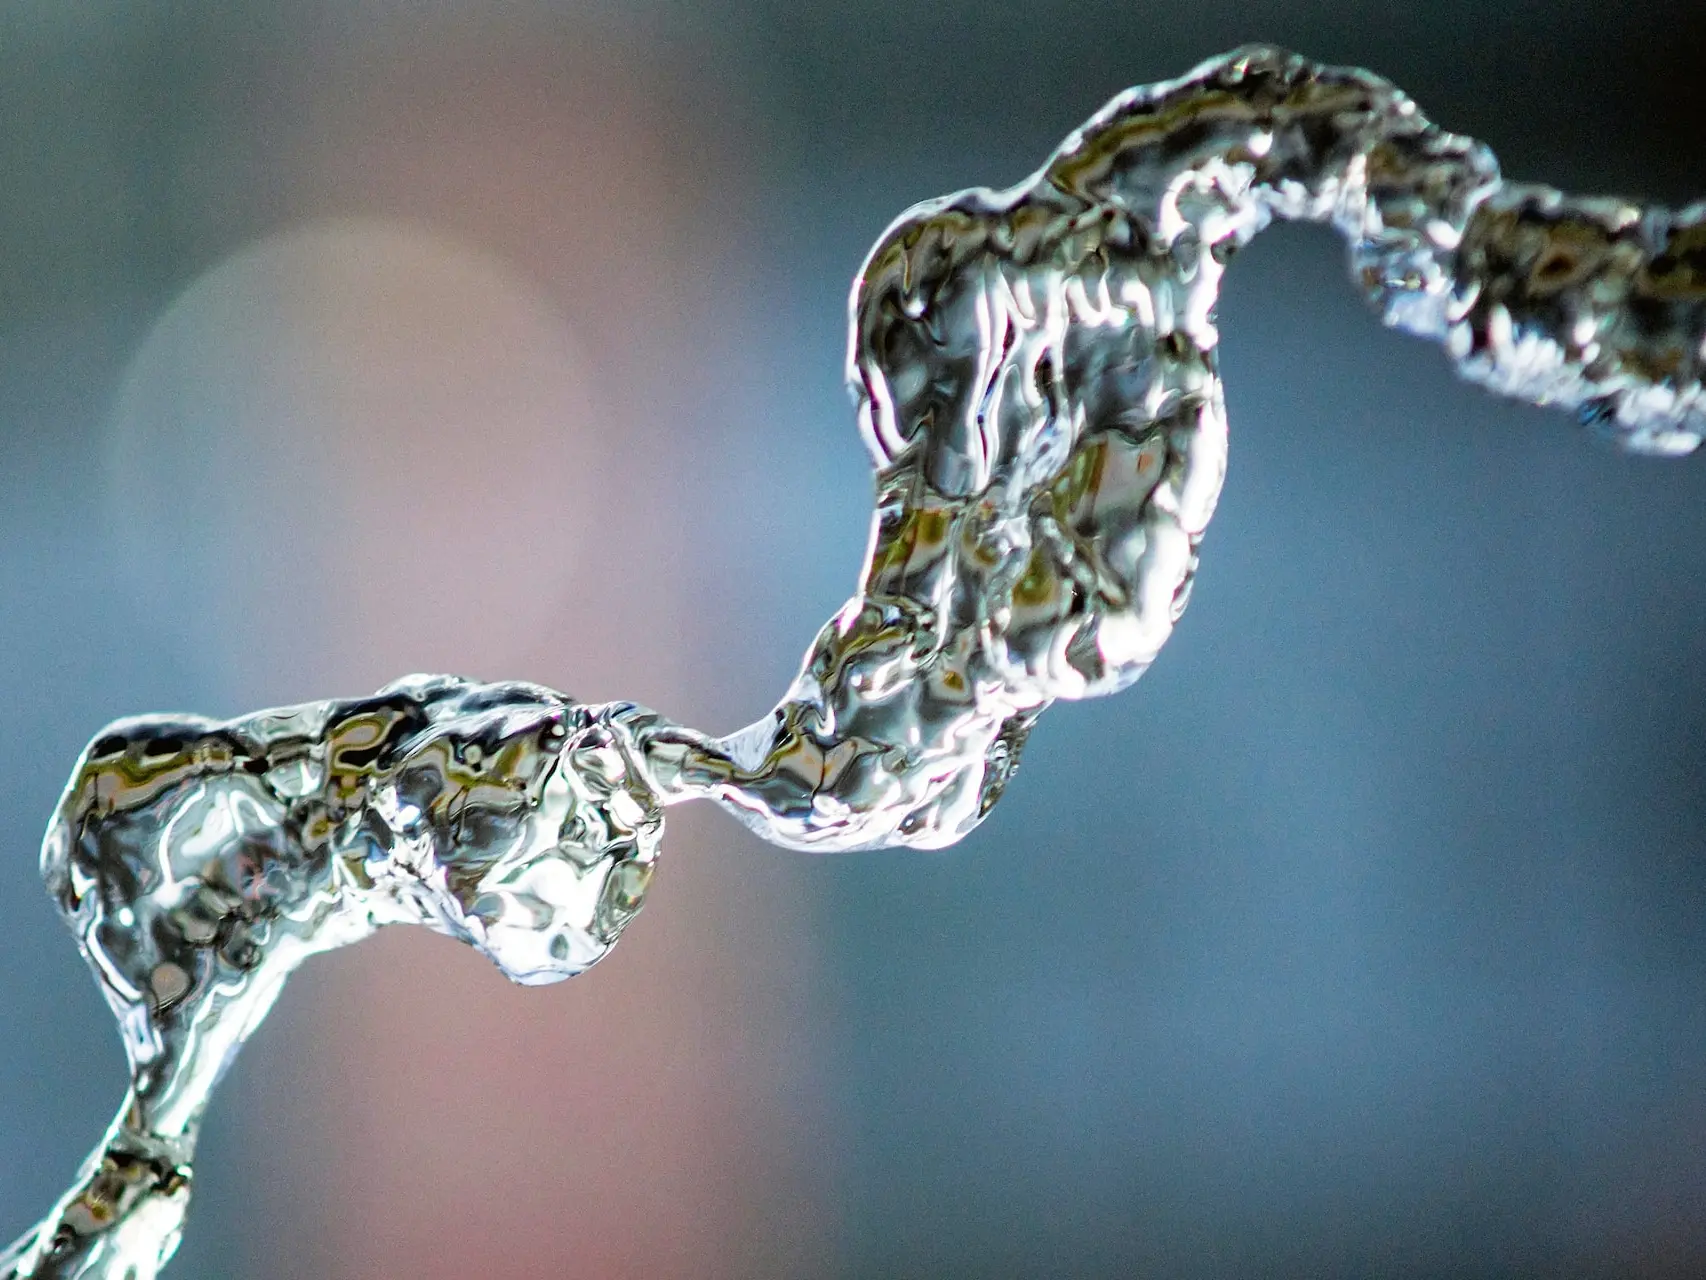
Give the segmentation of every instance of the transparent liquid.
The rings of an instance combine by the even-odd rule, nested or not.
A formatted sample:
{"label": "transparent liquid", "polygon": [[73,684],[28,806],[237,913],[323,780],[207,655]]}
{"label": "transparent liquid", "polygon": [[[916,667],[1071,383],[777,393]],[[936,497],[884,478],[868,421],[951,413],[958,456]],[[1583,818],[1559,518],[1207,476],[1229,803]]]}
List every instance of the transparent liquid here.
{"label": "transparent liquid", "polygon": [[1387,323],[1440,342],[1463,375],[1502,393],[1565,409],[1634,452],[1686,454],[1706,435],[1706,204],[1675,212],[1503,182],[1486,147],[1435,128],[1392,86],[1366,72],[1320,67],[1280,51],[1253,47],[1209,61],[1181,80],[1120,94],[1017,188],[967,191],[913,208],[878,240],[852,294],[848,378],[877,472],[877,504],[860,592],[824,627],[779,706],[747,729],[715,739],[627,703],[584,705],[539,686],[411,676],[369,698],[315,703],[224,721],[150,716],[110,725],[80,759],[43,844],[43,872],[119,1020],[133,1077],[114,1124],[59,1204],[0,1259],[0,1277],[152,1277],[175,1249],[190,1196],[196,1128],[218,1079],[301,960],[395,923],[420,923],[477,947],[517,982],[549,982],[580,973],[606,953],[642,903],[656,863],[666,804],[709,797],[774,843],[823,851],[952,844],[984,818],[1011,777],[1030,727],[1053,700],[1114,693],[1142,675],[1181,616],[1225,471],[1227,434],[1213,319],[1221,276],[1235,251],[1276,217],[1331,223],[1349,242],[1352,276]]}

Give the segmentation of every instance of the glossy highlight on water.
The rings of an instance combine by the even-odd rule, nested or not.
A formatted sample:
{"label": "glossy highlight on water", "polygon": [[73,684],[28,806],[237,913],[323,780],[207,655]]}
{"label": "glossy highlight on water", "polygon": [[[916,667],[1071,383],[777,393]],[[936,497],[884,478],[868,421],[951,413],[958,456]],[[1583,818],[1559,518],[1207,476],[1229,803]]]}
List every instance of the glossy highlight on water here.
{"label": "glossy highlight on water", "polygon": [[744,731],[713,738],[626,702],[587,706],[542,687],[416,675],[364,699],[312,703],[221,723],[178,715],[122,720],[101,733],[80,759],[43,844],[43,873],[119,1021],[133,1076],[117,1118],[62,1200],[0,1259],[0,1277],[153,1277],[174,1252],[189,1201],[196,1130],[217,1080],[300,961],[396,922],[421,924],[478,948],[519,983],[576,975],[604,955],[639,908],[657,861],[665,804],[709,797],[772,842],[821,851],[952,844],[981,822],[1008,784],[1031,726],[1052,701],[1123,690],[1151,664],[1183,612],[1226,470],[1227,426],[1216,357],[1215,301],[1230,258],[1275,217],[1328,223],[1348,241],[1353,279],[1386,323],[1440,343],[1461,374],[1503,394],[1567,409],[1627,450],[1687,454],[1706,436],[1706,203],[1675,211],[1503,182],[1486,146],[1435,128],[1400,91],[1376,76],[1254,46],[1208,61],[1181,79],[1119,94],[1018,187],[964,191],[909,210],[879,240],[854,283],[847,374],[879,486],[861,589],[825,626],[779,705]]}

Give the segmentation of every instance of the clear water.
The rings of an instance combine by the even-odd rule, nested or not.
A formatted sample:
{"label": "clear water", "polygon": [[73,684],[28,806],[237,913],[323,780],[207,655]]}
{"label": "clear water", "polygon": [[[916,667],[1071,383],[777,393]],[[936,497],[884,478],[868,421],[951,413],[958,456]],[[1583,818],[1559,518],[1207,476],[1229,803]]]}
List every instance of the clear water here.
{"label": "clear water", "polygon": [[666,804],[709,797],[775,843],[821,851],[952,844],[980,822],[1010,780],[1029,728],[1054,699],[1106,695],[1132,684],[1156,656],[1183,610],[1224,475],[1227,441],[1214,314],[1222,273],[1236,251],[1275,217],[1330,223],[1348,240],[1353,278],[1387,323],[1439,342],[1463,375],[1502,393],[1563,408],[1630,451],[1686,454],[1706,435],[1706,204],[1670,211],[1503,182],[1486,147],[1435,128],[1394,87],[1363,71],[1324,68],[1276,50],[1252,47],[1209,61],[1179,81],[1122,93],[1066,141],[1032,178],[1009,191],[972,190],[914,207],[879,239],[854,285],[847,376],[877,472],[877,504],[860,592],[824,627],[781,703],[751,727],[717,739],[627,703],[586,705],[539,686],[411,676],[368,698],[314,703],[221,722],[176,715],[121,720],[98,735],[76,767],[43,845],[43,872],[119,1021],[131,1066],[131,1086],[110,1130],[59,1204],[0,1259],[2,1277],[153,1277],[171,1256],[185,1221],[197,1127],[218,1079],[300,961],[394,923],[420,923],[477,947],[518,983],[550,982],[581,972],[605,954],[641,905],[656,864]]}

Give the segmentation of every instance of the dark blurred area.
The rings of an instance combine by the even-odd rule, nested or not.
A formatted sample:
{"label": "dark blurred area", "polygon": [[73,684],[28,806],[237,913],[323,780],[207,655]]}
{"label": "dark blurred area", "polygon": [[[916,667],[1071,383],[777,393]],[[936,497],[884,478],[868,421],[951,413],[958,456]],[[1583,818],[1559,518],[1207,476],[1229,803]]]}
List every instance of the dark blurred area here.
{"label": "dark blurred area", "polygon": [[[178,1276],[1702,1276],[1706,1262],[1706,463],[1629,460],[1592,443],[1566,417],[1503,403],[1455,382],[1439,352],[1381,329],[1346,284],[1340,247],[1325,233],[1276,228],[1239,259],[1220,309],[1234,461],[1189,615],[1155,669],[1129,694],[1048,713],[1001,808],[956,850],[811,859],[760,846],[717,813],[675,813],[654,901],[606,965],[561,989],[518,991],[448,941],[385,936],[300,973],[215,1100]],[[813,632],[853,589],[869,511],[869,474],[840,382],[847,284],[872,240],[907,204],[963,185],[1017,181],[1111,94],[1257,38],[1381,72],[1441,123],[1489,142],[1511,177],[1680,202],[1705,195],[1706,13],[1698,4],[1267,5],[783,3],[0,4],[0,699],[0,776],[10,821],[0,865],[0,1236],[23,1230],[60,1192],[123,1093],[118,1037],[36,874],[36,841],[78,750],[109,718],[171,707],[218,713],[362,691],[418,668],[540,680],[591,698],[632,697],[711,730],[751,721],[779,695]]]}

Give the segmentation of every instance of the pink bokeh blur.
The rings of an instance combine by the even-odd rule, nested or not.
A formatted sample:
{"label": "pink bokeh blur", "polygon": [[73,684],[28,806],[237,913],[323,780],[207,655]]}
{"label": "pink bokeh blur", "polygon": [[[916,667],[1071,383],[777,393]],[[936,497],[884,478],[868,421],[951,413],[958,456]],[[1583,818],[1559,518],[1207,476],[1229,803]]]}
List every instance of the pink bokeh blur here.
{"label": "pink bokeh blur", "polygon": [[[739,262],[722,216],[743,184],[737,155],[632,91],[620,66],[537,64],[460,45],[381,75],[325,86],[290,150],[289,199],[311,215],[229,255],[195,281],[156,325],[127,372],[111,432],[115,496],[133,533],[128,571],[163,629],[203,652],[223,652],[227,687],[260,704],[361,691],[405,671],[444,669],[551,683],[590,698],[626,696],[676,703],[723,619],[682,616],[692,504],[671,500],[694,486],[653,407],[714,372],[721,342],[677,320],[712,260]],[[515,990],[475,957],[434,936],[391,935],[320,963],[287,1000],[240,1089],[261,1112],[278,1180],[304,1186],[292,1235],[349,1277],[673,1277],[782,1273],[822,1247],[827,1179],[804,1111],[777,1104],[789,1091],[769,1052],[811,1026],[811,960],[791,879],[718,873],[737,841],[725,820],[685,813],[673,825],[654,897],[621,949],[593,975],[556,989]],[[234,627],[254,637],[241,647],[209,642]],[[208,523],[198,538],[173,538],[186,519]]]}

